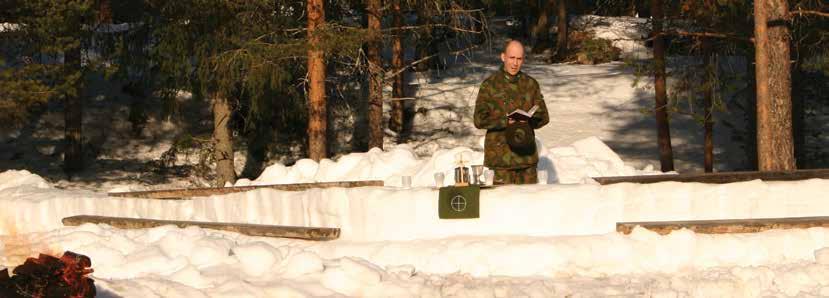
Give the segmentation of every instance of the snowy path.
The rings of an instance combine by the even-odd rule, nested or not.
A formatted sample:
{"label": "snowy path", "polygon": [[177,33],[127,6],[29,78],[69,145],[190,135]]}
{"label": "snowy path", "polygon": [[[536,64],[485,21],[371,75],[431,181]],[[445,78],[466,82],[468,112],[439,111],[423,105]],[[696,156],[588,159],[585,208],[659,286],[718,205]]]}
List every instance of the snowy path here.
{"label": "snowy path", "polygon": [[[633,86],[635,78],[633,71],[620,62],[596,65],[554,64],[540,64],[530,60],[522,70],[538,80],[550,113],[551,123],[537,131],[537,136],[546,147],[566,146],[577,140],[592,136],[596,136],[606,143],[628,163],[639,169],[649,165],[659,168],[655,121],[649,111],[653,109],[653,90],[647,78],[642,78],[638,86]],[[417,108],[419,112],[415,117],[415,140],[410,142],[420,155],[429,154],[440,148],[450,148],[454,146],[466,146],[482,151],[481,138],[485,132],[474,128],[471,120],[478,87],[485,77],[499,67],[499,60],[478,58],[475,63],[455,64],[437,78],[426,78],[421,74],[414,74],[410,82],[417,90]],[[702,126],[685,115],[674,115],[671,120],[671,130],[676,167],[680,172],[699,172],[702,168]],[[743,153],[731,139],[729,129],[718,124],[715,128],[715,168],[735,169],[741,166]],[[425,136],[417,139],[417,135]]]}

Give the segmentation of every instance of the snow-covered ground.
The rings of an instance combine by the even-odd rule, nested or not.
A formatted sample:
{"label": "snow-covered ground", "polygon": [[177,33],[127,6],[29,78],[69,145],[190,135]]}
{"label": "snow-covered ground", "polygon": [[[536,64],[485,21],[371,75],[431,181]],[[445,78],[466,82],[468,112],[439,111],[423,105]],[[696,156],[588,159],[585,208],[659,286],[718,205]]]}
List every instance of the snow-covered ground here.
{"label": "snow-covered ground", "polygon": [[[598,185],[589,177],[652,174],[657,159],[654,124],[642,110],[650,107],[653,95],[647,85],[631,86],[636,77],[620,63],[600,65],[545,65],[529,60],[524,70],[540,81],[552,122],[537,132],[541,161],[538,168],[549,177],[539,185],[505,186],[481,191],[480,219],[439,220],[434,174],[442,172],[448,185],[456,163],[481,164],[483,132],[472,127],[471,110],[480,81],[499,64],[492,52],[475,52],[473,62],[454,65],[438,76],[412,76],[417,104],[413,137],[410,143],[320,161],[300,160],[291,166],[276,164],[267,168],[257,179],[237,181],[237,185],[378,179],[385,181],[385,187],[335,188],[292,192],[264,189],[243,193],[173,201],[106,197],[106,191],[144,190],[146,183],[104,182],[78,189],[65,189],[67,181],[55,183],[24,170],[0,171],[0,268],[15,266],[39,252],[58,254],[67,250],[91,256],[99,297],[609,297],[698,297],[829,296],[829,229],[774,230],[755,234],[703,235],[684,230],[661,236],[641,228],[626,236],[615,232],[616,222],[639,221],[824,216],[829,206],[824,199],[829,180],[786,182],[752,181],[719,185],[680,183]],[[171,226],[125,231],[102,225],[62,226],[61,218],[80,214],[162,219],[233,222],[341,228],[341,239],[324,242],[256,237],[193,227],[183,229]],[[677,116],[672,122],[679,169],[696,169],[701,160],[698,124]],[[103,142],[100,158],[155,158],[169,146],[169,136],[150,135],[127,144]],[[727,148],[727,131],[720,136],[717,155],[723,163],[738,162],[739,154]],[[151,129],[169,135],[179,130],[160,121],[150,123]],[[412,187],[401,187],[402,176],[412,176]],[[630,27],[610,22],[607,28],[625,31]],[[55,155],[48,142],[39,154]],[[126,175],[113,168],[113,176]],[[40,122],[50,123],[48,113]]]}
{"label": "snow-covered ground", "polygon": [[[700,235],[684,230],[661,236],[641,228],[626,236],[614,232],[616,222],[679,219],[743,218],[823,215],[827,206],[821,195],[829,185],[829,181],[769,182],[753,181],[720,185],[680,183],[598,185],[594,184],[545,184],[530,186],[508,186],[482,191],[480,219],[442,220],[437,217],[437,190],[422,181],[407,189],[397,186],[313,190],[300,192],[266,190],[181,201],[110,198],[101,193],[55,189],[38,176],[22,171],[2,172],[0,222],[0,266],[14,266],[38,252],[57,253],[68,250],[91,256],[101,297],[307,297],[312,296],[413,297],[592,297],[604,296],[693,297],[822,296],[829,294],[829,229],[818,228],[735,235]],[[325,242],[253,237],[192,227],[183,229],[171,226],[138,230],[118,230],[105,225],[60,226],[60,218],[79,214],[308,226],[341,227],[341,239]],[[317,175],[349,172],[350,163],[342,162],[317,170]],[[291,174],[312,168],[308,164],[280,170]],[[373,156],[351,156],[359,162],[368,162]]]}

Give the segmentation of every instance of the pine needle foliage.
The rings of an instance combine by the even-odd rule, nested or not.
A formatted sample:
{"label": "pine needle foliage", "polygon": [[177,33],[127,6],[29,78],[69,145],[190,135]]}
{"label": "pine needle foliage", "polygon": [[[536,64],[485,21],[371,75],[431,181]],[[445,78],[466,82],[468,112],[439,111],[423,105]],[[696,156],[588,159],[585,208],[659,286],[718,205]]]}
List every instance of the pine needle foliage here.
{"label": "pine needle foliage", "polygon": [[[268,106],[264,101],[277,94],[293,94],[290,90],[304,74],[303,66],[307,48],[306,35],[304,29],[304,6],[294,1],[252,0],[222,1],[210,0],[148,0],[158,13],[154,59],[158,63],[160,71],[170,79],[167,88],[190,89],[195,93],[205,94],[220,93],[237,100],[248,99],[252,114],[265,113],[261,108]],[[362,29],[352,28],[331,24],[322,31],[323,49],[327,55],[356,53],[365,39]]]}
{"label": "pine needle foliage", "polygon": [[[61,99],[67,96],[79,96],[83,89],[83,77],[86,72],[103,66],[88,58],[88,49],[94,33],[94,0],[30,0],[16,2],[14,6],[9,6],[4,13],[5,18],[15,23],[7,23],[0,33],[0,42],[4,45],[3,49],[5,58],[0,61],[0,122],[3,127],[8,128],[21,127],[27,118],[30,107],[41,104],[53,99]],[[63,63],[67,52],[81,52],[83,61],[80,65]]]}

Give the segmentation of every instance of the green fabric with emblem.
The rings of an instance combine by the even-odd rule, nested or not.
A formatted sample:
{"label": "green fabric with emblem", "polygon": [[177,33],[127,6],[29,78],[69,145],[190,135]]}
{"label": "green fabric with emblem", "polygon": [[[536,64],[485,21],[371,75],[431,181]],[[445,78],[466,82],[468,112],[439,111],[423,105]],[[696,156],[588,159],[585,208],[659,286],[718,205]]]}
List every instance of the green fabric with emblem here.
{"label": "green fabric with emblem", "polygon": [[459,187],[451,186],[443,187],[439,189],[439,219],[458,219],[479,218],[479,212],[480,200],[479,202],[480,186],[463,186]]}

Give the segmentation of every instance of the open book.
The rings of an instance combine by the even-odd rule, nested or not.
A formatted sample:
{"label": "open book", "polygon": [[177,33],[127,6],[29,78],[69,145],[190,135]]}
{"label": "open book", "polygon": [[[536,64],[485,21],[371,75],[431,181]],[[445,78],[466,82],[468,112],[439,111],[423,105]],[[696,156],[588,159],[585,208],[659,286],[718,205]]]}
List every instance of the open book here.
{"label": "open book", "polygon": [[538,105],[534,105],[529,111],[525,111],[521,109],[517,109],[511,112],[506,117],[511,118],[515,120],[524,121],[529,121],[529,120],[537,110],[539,108]]}

